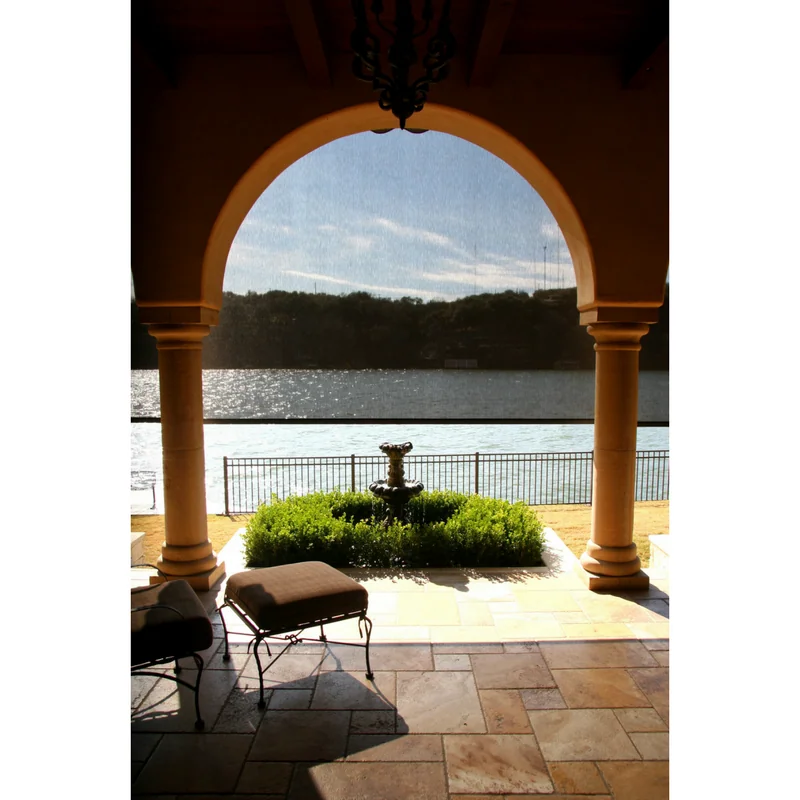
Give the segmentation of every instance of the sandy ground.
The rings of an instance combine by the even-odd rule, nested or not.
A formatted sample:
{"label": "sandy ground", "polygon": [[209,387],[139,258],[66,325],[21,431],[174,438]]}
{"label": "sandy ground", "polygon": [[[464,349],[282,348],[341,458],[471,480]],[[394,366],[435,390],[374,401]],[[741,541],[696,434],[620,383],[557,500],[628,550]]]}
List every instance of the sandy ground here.
{"label": "sandy ground", "polygon": [[[579,557],[584,551],[591,527],[591,507],[586,505],[560,505],[556,506],[537,506],[536,511],[546,526],[553,528],[574,554]],[[663,501],[636,503],[634,514],[634,538],[643,566],[649,565],[650,546],[648,535],[669,533],[669,501]],[[164,515],[131,515],[131,531],[145,531],[145,560],[153,565],[160,555],[160,550],[164,537]],[[250,517],[246,515],[227,517],[223,515],[208,515],[208,532],[214,551],[218,553],[238,529],[245,527]]]}

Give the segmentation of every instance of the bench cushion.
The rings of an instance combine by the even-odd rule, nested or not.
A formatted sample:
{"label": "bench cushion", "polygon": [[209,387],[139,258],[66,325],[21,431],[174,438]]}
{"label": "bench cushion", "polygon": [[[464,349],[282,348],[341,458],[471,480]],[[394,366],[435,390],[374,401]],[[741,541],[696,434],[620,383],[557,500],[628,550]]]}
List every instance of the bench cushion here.
{"label": "bench cushion", "polygon": [[131,589],[131,608],[160,604],[176,609],[183,617],[167,609],[162,608],[131,612],[131,665],[138,665],[162,658],[185,656],[210,647],[213,640],[213,632],[211,622],[202,604],[191,586],[184,580],[175,580],[160,584]]}
{"label": "bench cushion", "polygon": [[244,611],[261,630],[280,632],[291,631],[339,616],[365,612],[368,605],[368,594],[366,589],[334,568],[322,562],[311,561],[245,571],[234,575],[228,580],[225,595]]}

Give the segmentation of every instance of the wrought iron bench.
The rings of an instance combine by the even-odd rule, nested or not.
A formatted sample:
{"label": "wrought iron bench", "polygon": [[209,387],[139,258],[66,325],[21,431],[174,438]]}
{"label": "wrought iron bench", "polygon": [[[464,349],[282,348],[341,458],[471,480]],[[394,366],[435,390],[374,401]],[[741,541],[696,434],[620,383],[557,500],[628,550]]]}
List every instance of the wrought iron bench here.
{"label": "wrought iron bench", "polygon": [[[222,610],[228,607],[242,620],[251,633],[231,631],[234,635],[252,636],[247,647],[248,653],[252,644],[258,670],[260,690],[258,708],[265,709],[263,675],[291,646],[304,641],[319,641],[365,648],[367,680],[375,680],[368,660],[372,621],[366,616],[368,607],[368,592],[363,586],[327,564],[313,561],[244,571],[231,576],[227,582],[223,604],[219,607],[225,638],[224,661],[230,660],[227,628]],[[326,639],[324,625],[357,617],[360,638],[364,638],[363,623],[366,633],[366,642],[336,642]],[[279,639],[288,642],[273,659],[267,638]],[[300,631],[317,626],[321,627],[318,639],[303,638],[297,635]],[[257,646],[263,641],[266,647],[267,654],[272,660],[262,669]]]}
{"label": "wrought iron bench", "polygon": [[[204,662],[198,651],[205,650],[213,644],[213,631],[211,622],[202,604],[189,583],[184,580],[173,580],[161,584],[131,588],[131,675],[147,675],[166,678],[191,689],[195,695],[196,729],[201,731],[205,726],[199,708],[199,691]],[[197,665],[197,677],[194,685],[178,677],[180,670],[178,659],[192,657]],[[166,664],[175,661],[174,675],[150,670],[154,666]]]}

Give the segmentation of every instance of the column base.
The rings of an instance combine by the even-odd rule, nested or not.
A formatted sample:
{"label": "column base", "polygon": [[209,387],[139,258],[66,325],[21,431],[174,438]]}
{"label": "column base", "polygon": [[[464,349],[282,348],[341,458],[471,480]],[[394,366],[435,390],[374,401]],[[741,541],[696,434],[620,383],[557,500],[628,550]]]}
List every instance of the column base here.
{"label": "column base", "polygon": [[198,574],[165,577],[158,575],[150,576],[150,585],[159,584],[171,579],[175,580],[180,579],[186,580],[195,591],[208,591],[225,576],[225,566],[224,562],[220,562],[215,568]]}
{"label": "column base", "polygon": [[582,567],[578,561],[574,565],[574,570],[584,582],[589,590],[609,590],[616,589],[620,590],[633,589],[647,589],[650,584],[650,579],[648,575],[641,570],[631,575],[625,576],[607,576],[599,575],[589,572]]}

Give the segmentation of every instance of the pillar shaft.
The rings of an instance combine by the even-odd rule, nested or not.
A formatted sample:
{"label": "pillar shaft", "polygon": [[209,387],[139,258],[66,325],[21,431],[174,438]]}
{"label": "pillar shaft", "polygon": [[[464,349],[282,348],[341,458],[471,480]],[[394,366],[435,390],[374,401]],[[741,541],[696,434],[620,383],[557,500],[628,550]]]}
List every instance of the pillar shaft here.
{"label": "pillar shaft", "polygon": [[209,332],[208,325],[150,325],[149,332],[157,339],[161,412],[165,514],[165,539],[157,566],[170,578],[184,578],[196,589],[208,590],[224,573],[224,565],[217,563],[217,558],[208,539],[205,481],[202,378],[202,340]]}
{"label": "pillar shaft", "polygon": [[595,339],[596,363],[595,396],[594,455],[591,535],[580,563],[587,572],[607,581],[594,581],[594,588],[621,586],[633,578],[636,585],[647,582],[647,576],[640,572],[641,564],[633,539],[636,457],[636,440],[638,416],[638,368],[641,337],[648,332],[648,325],[637,323],[603,323],[588,326],[588,331]]}

